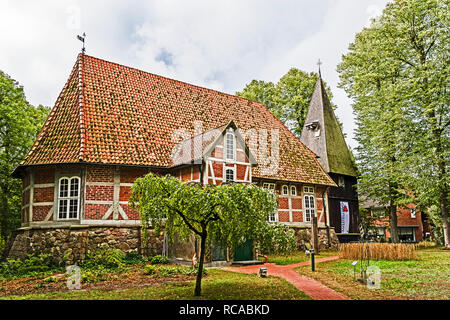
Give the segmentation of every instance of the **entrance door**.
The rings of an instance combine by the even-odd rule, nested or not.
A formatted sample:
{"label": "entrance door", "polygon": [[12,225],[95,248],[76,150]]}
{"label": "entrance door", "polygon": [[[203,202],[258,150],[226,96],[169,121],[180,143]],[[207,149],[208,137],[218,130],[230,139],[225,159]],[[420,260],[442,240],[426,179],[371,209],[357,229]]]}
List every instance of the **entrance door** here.
{"label": "entrance door", "polygon": [[234,261],[245,261],[252,260],[253,258],[253,242],[251,239],[247,239],[245,242],[240,245],[237,246],[235,250]]}
{"label": "entrance door", "polygon": [[225,261],[226,259],[226,254],[224,248],[214,243],[212,245],[212,261]]}

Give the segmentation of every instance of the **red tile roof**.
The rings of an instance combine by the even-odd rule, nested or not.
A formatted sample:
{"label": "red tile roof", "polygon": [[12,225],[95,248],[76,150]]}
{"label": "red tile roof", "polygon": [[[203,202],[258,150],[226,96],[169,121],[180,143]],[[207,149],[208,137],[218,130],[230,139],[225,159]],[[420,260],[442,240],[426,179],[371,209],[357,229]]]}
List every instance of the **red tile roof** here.
{"label": "red tile roof", "polygon": [[268,129],[268,144],[270,150],[270,131],[278,128],[280,144],[279,149],[280,154],[279,169],[275,175],[263,175],[258,166],[254,168],[253,176],[326,185],[335,185],[319,164],[314,153],[302,144],[263,104],[213,90],[200,87],[85,55],[80,54],[68,80],[56,102],[35,143],[21,166],[41,164],[70,163],[77,162],[171,167],[173,164],[171,156],[175,147],[180,141],[172,141],[172,133],[178,129],[187,129],[193,136],[194,130],[194,121],[201,121],[205,131],[232,121],[242,130],[253,129]]}

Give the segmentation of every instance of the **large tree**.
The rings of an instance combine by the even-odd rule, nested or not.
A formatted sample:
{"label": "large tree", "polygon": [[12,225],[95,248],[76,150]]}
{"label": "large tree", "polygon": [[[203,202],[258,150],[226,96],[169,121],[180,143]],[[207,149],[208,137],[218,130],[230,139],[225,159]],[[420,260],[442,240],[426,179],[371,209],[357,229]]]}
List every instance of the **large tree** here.
{"label": "large tree", "polygon": [[[449,0],[397,0],[387,5],[381,16],[375,19],[370,26],[357,35],[354,43],[350,45],[349,50],[338,69],[341,76],[341,85],[355,101],[354,110],[358,120],[358,132],[356,136],[360,144],[359,164],[363,175],[369,176],[372,170],[378,168],[393,172],[393,184],[386,187],[386,181],[379,181],[384,183],[386,195],[394,194],[394,203],[400,204],[413,200],[424,207],[434,204],[439,208],[446,247],[450,247],[448,219],[448,193],[449,177],[448,173],[450,116],[448,87],[449,71]],[[365,156],[373,157],[377,155],[381,158],[378,142],[385,140],[382,144],[393,143],[385,156],[391,158],[391,162],[385,161],[377,162],[378,166],[365,162]],[[372,176],[372,188],[383,185]],[[366,116],[369,112],[376,113],[378,108],[378,116]]]}
{"label": "large tree", "polygon": [[48,114],[49,108],[39,106],[36,108],[29,104],[25,97],[23,89],[17,82],[4,73],[0,71],[0,236],[5,240],[12,230],[20,226],[21,194],[21,184],[19,179],[15,179],[11,177],[11,173],[24,157],[32,145],[37,134]]}
{"label": "large tree", "polygon": [[[294,133],[299,138],[303,128],[304,122],[317,80],[318,74],[313,72],[309,73],[303,71],[292,67],[276,84],[259,80],[253,80],[240,92],[236,92],[236,95],[252,100],[258,101],[262,103]],[[327,93],[331,102],[332,96],[331,90],[328,85],[324,82]],[[336,106],[332,104],[334,110]]]}
{"label": "large tree", "polygon": [[193,183],[183,183],[178,179],[169,175],[161,177],[150,173],[144,177],[137,179],[133,185],[130,201],[131,205],[138,209],[143,229],[154,228],[159,233],[162,227],[168,236],[169,240],[173,242],[174,236],[185,241],[194,233],[200,240],[200,249],[199,266],[194,294],[198,297],[201,293],[201,281],[206,249],[206,244],[212,241],[224,248],[234,248],[245,239],[252,239],[256,243],[267,243],[267,234],[272,235],[272,247],[279,243],[280,249],[287,250],[293,249],[295,243],[292,230],[283,227],[271,225],[267,222],[269,214],[276,210],[277,204],[276,196],[271,192],[255,185],[238,184],[204,185]]}

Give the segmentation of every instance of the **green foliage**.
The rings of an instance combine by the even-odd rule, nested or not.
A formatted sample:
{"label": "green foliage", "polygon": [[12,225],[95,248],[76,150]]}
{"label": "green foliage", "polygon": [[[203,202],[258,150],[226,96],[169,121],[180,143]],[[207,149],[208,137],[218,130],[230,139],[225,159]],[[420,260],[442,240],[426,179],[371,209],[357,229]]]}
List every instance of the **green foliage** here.
{"label": "green foliage", "polygon": [[[360,187],[361,193],[383,204],[388,204],[393,207],[413,201],[417,203],[423,210],[433,205],[439,208],[442,224],[448,224],[448,199],[450,142],[449,135],[450,117],[448,83],[450,67],[448,55],[449,50],[448,32],[450,25],[449,2],[437,0],[396,0],[387,5],[381,16],[373,20],[371,26],[358,34],[338,68],[341,80],[340,85],[354,101],[353,107],[357,123],[356,138],[359,144],[357,158],[358,165],[361,172]],[[450,246],[448,233],[446,243]]]}
{"label": "green foliage", "polygon": [[92,266],[88,267],[84,266],[81,270],[81,281],[84,283],[92,283],[100,281],[105,281],[107,274],[112,270],[109,268],[104,267],[106,266],[100,265],[95,265],[97,266]]}
{"label": "green foliage", "polygon": [[0,256],[4,250],[6,245],[7,239],[2,239],[4,238],[0,237]]}
{"label": "green foliage", "polygon": [[[200,250],[199,267],[203,268],[206,244],[212,241],[222,247],[234,247],[248,239],[258,239],[267,229],[267,221],[269,216],[277,207],[276,194],[255,185],[237,184],[230,183],[218,185],[199,185],[185,184],[175,177],[168,175],[160,177],[150,173],[144,177],[137,179],[132,187],[132,194],[130,198],[130,205],[138,210],[144,231],[150,227],[155,228],[156,233],[159,233],[163,225],[169,241],[173,242],[175,234],[180,240],[187,241],[193,233],[200,238]],[[195,294],[200,296],[201,277],[203,273],[199,273],[196,284]],[[276,233],[280,237],[288,237],[286,233]],[[281,249],[284,244],[282,239],[278,239]]]}
{"label": "green foliage", "polygon": [[190,235],[194,233],[200,236],[204,233],[208,235],[208,240],[212,240],[223,247],[232,247],[242,242],[243,238],[255,238],[266,229],[268,215],[275,210],[277,204],[275,194],[255,185],[233,184],[194,186],[181,183],[177,178],[170,176],[159,177],[150,173],[145,177],[137,179],[133,185],[130,202],[139,212],[143,228],[154,227],[159,233],[163,223],[169,240],[173,241],[175,233],[182,240],[187,241]]}
{"label": "green foliage", "polygon": [[138,253],[134,252],[130,252],[126,254],[123,260],[123,263],[126,264],[136,264],[140,263],[148,261],[146,260],[148,259],[144,257]]}
{"label": "green foliage", "polygon": [[150,259],[149,260],[151,264],[168,264],[170,263],[170,259],[167,257],[159,255],[155,255],[157,256],[154,256]]}
{"label": "green foliage", "polygon": [[281,253],[287,255],[291,253],[296,249],[295,232],[290,228],[284,225],[277,223],[272,224],[265,224],[262,231],[259,235],[259,237],[255,239],[259,246],[259,250],[264,254],[279,254]]}
{"label": "green foliage", "polygon": [[119,249],[107,248],[102,248],[92,253],[87,254],[86,258],[83,264],[83,267],[88,268],[97,267],[114,268],[118,268],[123,266],[125,255],[123,251]]}
{"label": "green foliage", "polygon": [[0,71],[0,237],[6,239],[10,232],[20,226],[21,192],[21,183],[19,179],[12,178],[11,174],[23,159],[33,143],[37,134],[49,112],[50,109],[42,106],[34,107],[27,102],[22,87],[14,80],[4,73]]}
{"label": "green foliage", "polygon": [[[278,118],[298,137],[300,137],[304,123],[318,77],[318,73],[307,73],[296,68],[292,68],[276,83],[253,80],[240,92],[236,92],[236,95],[248,99],[261,102]],[[331,102],[332,96],[330,88],[324,83],[328,96]],[[335,105],[331,103],[331,106],[335,109]]]}
{"label": "green foliage", "polygon": [[8,279],[11,278],[27,276],[41,273],[51,271],[60,270],[61,268],[57,262],[52,255],[48,254],[43,254],[33,255],[29,254],[24,260],[20,260],[8,259],[4,262],[0,263],[0,276]]}
{"label": "green foliage", "polygon": [[[198,272],[198,267],[196,268],[179,266],[175,266],[171,265],[172,266],[152,265],[147,265],[144,272],[145,274],[152,275],[155,277],[173,277],[179,275],[192,276],[196,276]],[[206,269],[203,269],[203,275],[207,275],[207,273]]]}

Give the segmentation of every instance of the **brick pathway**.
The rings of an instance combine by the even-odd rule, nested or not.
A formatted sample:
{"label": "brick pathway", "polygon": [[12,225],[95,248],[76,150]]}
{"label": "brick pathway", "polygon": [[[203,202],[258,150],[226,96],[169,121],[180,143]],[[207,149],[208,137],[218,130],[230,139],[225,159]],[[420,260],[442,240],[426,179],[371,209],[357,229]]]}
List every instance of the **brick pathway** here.
{"label": "brick pathway", "polygon": [[[301,275],[292,269],[301,266],[310,265],[310,261],[306,261],[304,262],[282,266],[271,263],[267,263],[262,265],[254,265],[239,267],[227,267],[222,269],[235,272],[251,274],[258,273],[261,267],[266,267],[267,269],[268,275],[282,277],[309,296],[314,300],[350,300],[350,298],[334,290],[311,278]],[[316,263],[334,260],[340,258],[337,256],[332,256],[317,259]]]}

